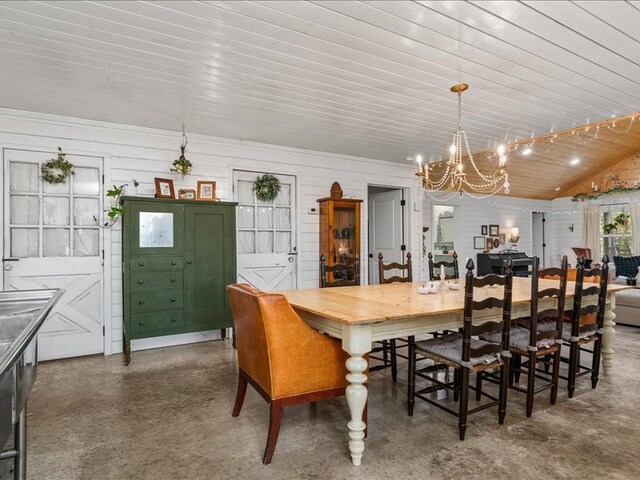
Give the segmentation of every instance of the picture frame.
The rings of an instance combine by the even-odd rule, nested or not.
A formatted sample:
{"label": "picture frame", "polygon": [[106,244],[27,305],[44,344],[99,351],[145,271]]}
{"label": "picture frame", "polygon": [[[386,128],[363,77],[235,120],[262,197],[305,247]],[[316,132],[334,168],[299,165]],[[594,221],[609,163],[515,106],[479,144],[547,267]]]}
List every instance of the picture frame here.
{"label": "picture frame", "polygon": [[488,251],[489,251],[495,247],[493,245],[494,239],[493,237],[486,237],[486,241],[485,250]]}
{"label": "picture frame", "polygon": [[499,225],[489,225],[489,236],[492,237],[499,237]]}
{"label": "picture frame", "polygon": [[195,200],[196,198],[196,190],[194,189],[188,189],[182,188],[178,190],[178,198],[184,200]]}
{"label": "picture frame", "polygon": [[482,236],[486,236],[488,233],[488,226],[486,225],[482,225],[481,228],[481,234]]}
{"label": "picture frame", "polygon": [[499,241],[500,245],[505,245],[506,241],[506,234],[504,233],[500,233],[499,236]]}
{"label": "picture frame", "polygon": [[157,177],[154,179],[155,183],[155,191],[156,189],[155,198],[168,198],[175,199],[175,192],[173,180],[171,179],[159,178]]}
{"label": "picture frame", "polygon": [[483,236],[475,236],[473,237],[474,245],[474,249],[477,250],[484,250],[485,246],[485,237]]}
{"label": "picture frame", "polygon": [[196,199],[198,200],[215,201],[216,197],[216,181],[198,181],[197,184]]}

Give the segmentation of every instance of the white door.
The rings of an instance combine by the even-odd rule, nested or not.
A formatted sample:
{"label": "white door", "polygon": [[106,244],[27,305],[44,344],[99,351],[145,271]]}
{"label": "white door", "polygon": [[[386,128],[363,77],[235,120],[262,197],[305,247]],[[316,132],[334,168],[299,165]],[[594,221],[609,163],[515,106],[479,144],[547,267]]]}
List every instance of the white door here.
{"label": "white door", "polygon": [[[368,211],[369,219],[368,223],[369,249],[369,284],[378,284],[378,254],[382,252],[385,263],[392,262],[403,263],[404,253],[402,249],[404,238],[404,221],[403,214],[404,207],[403,203],[404,191],[399,189],[376,193],[369,193],[368,198]],[[391,271],[390,275],[395,274]]]}
{"label": "white door", "polygon": [[74,172],[65,183],[53,185],[43,181],[40,175],[40,166],[55,157],[57,153],[4,149],[4,249],[3,256],[4,286],[6,290],[24,289],[65,288],[65,293],[42,327],[39,334],[39,360],[46,360],[99,353],[104,352],[102,290],[103,277],[102,258],[102,230],[94,223],[93,216],[100,216],[102,209],[101,194],[102,158],[67,155],[67,160],[74,165]]}
{"label": "white door", "polygon": [[287,290],[297,288],[296,214],[295,201],[296,197],[295,184],[295,177],[286,175],[274,175],[280,180],[281,188],[277,198],[272,201],[263,201],[257,199],[253,190],[253,183],[256,177],[264,173],[252,172],[234,171],[234,186],[235,198],[238,203],[237,212],[237,252],[238,282],[248,283],[258,289],[265,291]]}
{"label": "white door", "polygon": [[546,258],[547,252],[545,241],[545,228],[546,224],[545,213],[541,212],[532,212],[532,256],[537,256],[540,260],[540,266],[545,267],[548,263]]}

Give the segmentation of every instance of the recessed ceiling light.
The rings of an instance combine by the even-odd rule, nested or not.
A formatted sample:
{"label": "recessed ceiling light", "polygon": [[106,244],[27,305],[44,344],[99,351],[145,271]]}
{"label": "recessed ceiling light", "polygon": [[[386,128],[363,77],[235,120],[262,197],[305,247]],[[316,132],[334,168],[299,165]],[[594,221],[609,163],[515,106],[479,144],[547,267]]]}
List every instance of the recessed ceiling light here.
{"label": "recessed ceiling light", "polygon": [[555,187],[554,190],[555,191],[557,192],[560,191],[561,188],[558,186],[559,187]]}
{"label": "recessed ceiling light", "polygon": [[530,147],[528,146],[524,148],[521,153],[524,156],[528,156],[532,154],[533,153],[533,149]]}
{"label": "recessed ceiling light", "polygon": [[572,165],[577,165],[580,161],[580,159],[579,158],[575,158],[570,161],[571,166]]}

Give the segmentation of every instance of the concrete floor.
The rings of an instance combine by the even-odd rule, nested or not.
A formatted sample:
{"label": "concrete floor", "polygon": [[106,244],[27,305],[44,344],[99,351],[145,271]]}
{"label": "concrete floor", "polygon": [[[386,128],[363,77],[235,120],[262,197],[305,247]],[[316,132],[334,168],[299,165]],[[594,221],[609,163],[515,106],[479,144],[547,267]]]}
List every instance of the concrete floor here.
{"label": "concrete floor", "polygon": [[[580,379],[575,398],[569,401],[563,384],[557,405],[550,407],[546,395],[537,397],[532,419],[524,416],[523,396],[511,391],[505,425],[499,427],[494,409],[471,415],[465,442],[457,440],[457,419],[419,401],[413,418],[407,417],[405,405],[406,363],[395,386],[386,370],[373,373],[370,380],[369,432],[362,467],[353,467],[349,460],[346,432],[347,407],[344,398],[286,409],[281,432],[272,465],[264,466],[261,462],[268,424],[268,405],[250,388],[240,418],[231,418],[236,386],[235,354],[230,341],[219,341],[133,353],[131,366],[123,367],[122,356],[81,358],[42,364],[29,406],[29,480],[173,479],[407,479],[514,479],[579,478],[636,479],[640,474],[640,424],[636,407],[640,394],[640,328],[618,327],[615,341],[616,363],[612,374],[601,378],[597,390],[591,390],[588,378]],[[11,478],[8,462],[1,462],[0,478]]]}

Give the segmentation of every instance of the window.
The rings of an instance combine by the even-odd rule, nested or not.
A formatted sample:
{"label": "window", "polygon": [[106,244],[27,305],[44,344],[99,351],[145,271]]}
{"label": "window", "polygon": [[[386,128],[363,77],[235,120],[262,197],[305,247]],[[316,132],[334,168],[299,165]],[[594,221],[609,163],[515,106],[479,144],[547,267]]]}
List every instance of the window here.
{"label": "window", "polygon": [[611,205],[601,205],[600,217],[601,251],[611,259],[615,256],[630,256],[634,255],[633,248],[633,232],[629,210],[627,204],[615,204]]}

